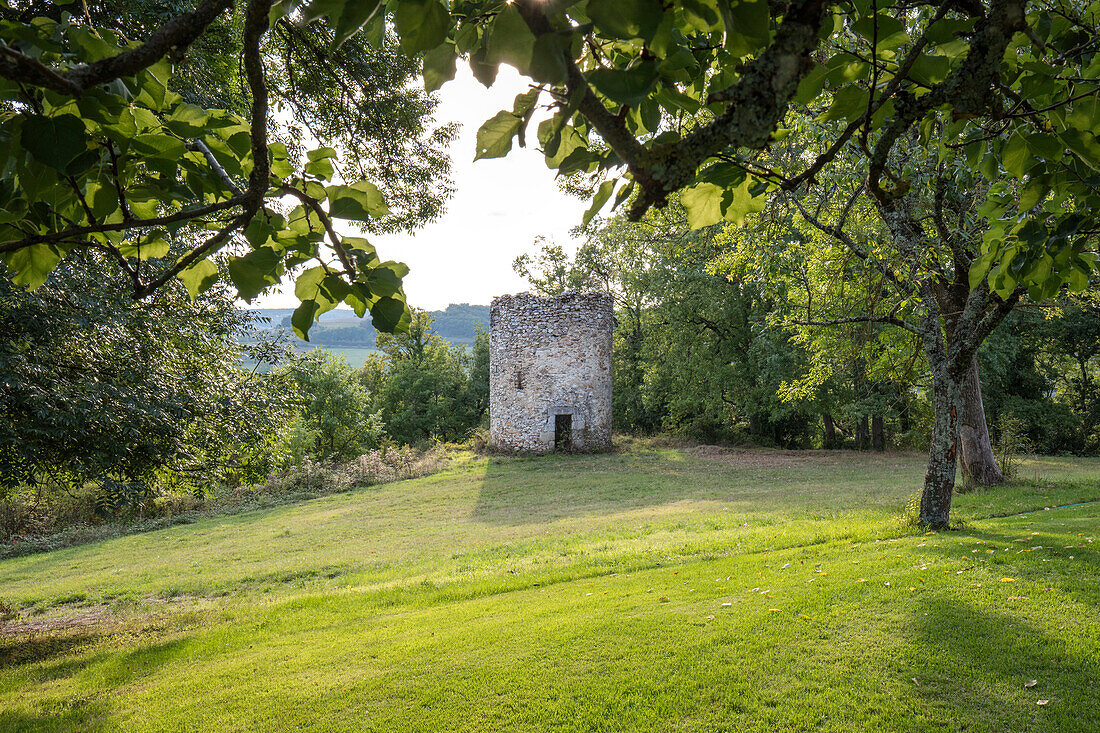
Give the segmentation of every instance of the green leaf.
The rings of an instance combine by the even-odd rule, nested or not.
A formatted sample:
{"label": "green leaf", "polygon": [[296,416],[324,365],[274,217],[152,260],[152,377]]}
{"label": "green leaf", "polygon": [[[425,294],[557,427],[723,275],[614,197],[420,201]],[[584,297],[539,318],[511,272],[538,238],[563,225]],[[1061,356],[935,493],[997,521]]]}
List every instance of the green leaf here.
{"label": "green leaf", "polygon": [[393,269],[386,266],[379,266],[371,270],[367,275],[366,282],[372,293],[377,296],[387,297],[393,295],[399,291],[402,285],[402,277]]}
{"label": "green leaf", "polygon": [[829,109],[817,118],[818,123],[838,120],[852,121],[866,112],[869,95],[868,90],[855,86],[847,86],[837,92]]}
{"label": "green leaf", "polygon": [[289,154],[284,144],[280,142],[271,142],[268,146],[272,159],[271,166],[271,173],[278,178],[283,179],[290,177],[294,173],[294,169],[289,160]]}
{"label": "green leaf", "polygon": [[754,181],[747,176],[740,185],[724,192],[722,205],[724,218],[738,225],[742,225],[749,214],[761,211],[764,207],[766,200],[764,196],[754,196],[750,191],[750,186]]}
{"label": "green leaf", "polygon": [[408,54],[415,54],[432,49],[444,41],[451,26],[451,19],[447,9],[436,0],[401,0],[394,10],[394,23],[403,48]]}
{"label": "green leaf", "polygon": [[723,213],[721,207],[724,190],[719,186],[709,183],[701,183],[684,190],[681,197],[681,201],[687,212],[689,228],[698,229],[715,224],[722,220]]}
{"label": "green leaf", "polygon": [[1006,171],[1018,178],[1023,178],[1033,159],[1032,154],[1024,137],[1018,133],[1014,133],[1004,145],[1001,155],[1001,162]]}
{"label": "green leaf", "polygon": [[820,64],[815,64],[814,66],[801,81],[798,87],[795,95],[792,101],[798,104],[807,104],[815,99],[822,92],[828,70]]}
{"label": "green leaf", "polygon": [[307,159],[310,161],[315,161],[328,158],[337,158],[337,153],[335,149],[331,147],[326,146],[307,151]]}
{"label": "green leaf", "polygon": [[198,295],[211,287],[218,280],[218,271],[214,263],[207,258],[196,263],[190,267],[180,272],[177,276],[185,285],[192,300]]}
{"label": "green leaf", "polygon": [[950,70],[950,61],[947,57],[922,54],[913,65],[908,76],[920,83],[930,87],[941,82],[947,77]]}
{"label": "green leaf", "polygon": [[204,131],[210,116],[209,112],[195,105],[185,103],[181,103],[174,108],[171,114],[165,118],[165,124],[172,132],[181,137],[192,138],[200,136]]}
{"label": "green leaf", "polygon": [[149,238],[145,241],[141,242],[140,246],[135,245],[119,247],[120,252],[126,257],[131,258],[137,258],[143,261],[165,257],[170,251],[170,243],[158,236]]}
{"label": "green leaf", "polygon": [[407,305],[401,301],[390,297],[381,297],[370,308],[373,325],[380,332],[394,332],[406,317],[407,313]]}
{"label": "green leaf", "polygon": [[660,0],[589,0],[587,7],[587,14],[597,28],[606,36],[623,40],[630,40],[638,38],[648,41],[652,40],[662,19],[663,9]]}
{"label": "green leaf", "polygon": [[615,180],[611,179],[603,182],[600,186],[593,200],[592,204],[585,213],[582,220],[582,226],[587,226],[591,220],[603,207],[610,198],[613,192]]}
{"label": "green leaf", "polygon": [[295,334],[300,338],[308,342],[308,333],[315,319],[316,314],[320,309],[318,303],[312,300],[303,300],[293,313],[291,319],[292,328]]}
{"label": "green leaf", "polygon": [[268,247],[261,247],[254,250],[243,257],[230,257],[228,265],[229,274],[236,287],[241,298],[250,303],[254,298],[266,288],[278,281],[274,273],[280,261],[279,255],[272,249]]}
{"label": "green leaf", "polygon": [[534,80],[541,82],[555,84],[563,83],[566,79],[567,73],[567,64],[566,60],[570,55],[569,47],[570,39],[566,36],[555,33],[550,33],[539,36],[535,41],[528,73]]}
{"label": "green leaf", "polygon": [[21,145],[39,162],[60,171],[64,171],[68,164],[88,148],[88,140],[84,124],[76,115],[65,114],[54,117],[47,117],[40,115],[29,115],[23,119],[20,141]]}
{"label": "green leaf", "polygon": [[513,4],[509,4],[495,17],[486,43],[487,57],[492,63],[508,63],[522,73],[526,73],[530,66],[535,42],[535,38]]}
{"label": "green leaf", "polygon": [[335,25],[335,35],[334,42],[336,46],[343,44],[346,40],[356,34],[362,26],[373,18],[381,5],[381,0],[348,0],[343,6],[338,20]]}
{"label": "green leaf", "polygon": [[390,213],[383,195],[375,185],[366,180],[356,182],[349,186],[332,186],[327,189],[330,202],[330,216],[337,218],[359,221],[364,221],[385,216]]}
{"label": "green leaf", "polygon": [[324,267],[319,265],[303,271],[297,278],[295,284],[295,296],[302,301],[310,301],[315,300],[319,293],[321,282],[327,274]]}
{"label": "green leaf", "polygon": [[617,103],[635,106],[647,97],[658,78],[658,65],[654,62],[648,61],[624,70],[601,68],[587,74],[588,81],[602,94]]}
{"label": "green leaf", "polygon": [[423,60],[423,73],[425,90],[429,92],[436,91],[445,83],[454,79],[456,71],[456,57],[455,47],[448,43],[444,43],[425,53]]}
{"label": "green leaf", "polygon": [[771,15],[767,0],[756,0],[752,3],[741,0],[732,5],[727,2],[719,2],[726,31],[726,48],[734,57],[741,58],[754,53],[768,44],[770,40],[770,27]]}
{"label": "green leaf", "polygon": [[1027,211],[1036,206],[1045,196],[1049,189],[1042,176],[1038,177],[1032,177],[1020,193],[1019,208],[1022,211]]}
{"label": "green leaf", "polygon": [[469,64],[474,77],[484,86],[488,88],[494,83],[499,69],[499,64],[490,60],[484,48],[480,48],[470,54]]}
{"label": "green leaf", "polygon": [[317,160],[312,160],[304,166],[304,173],[320,180],[330,181],[335,171],[329,158],[321,158]]}
{"label": "green leaf", "polygon": [[489,158],[503,157],[511,150],[513,138],[519,130],[523,122],[522,118],[510,112],[502,110],[493,117],[485,122],[478,131],[476,137],[476,152],[474,160]]}
{"label": "green leaf", "polygon": [[60,259],[60,255],[50,245],[40,243],[21,248],[5,256],[5,260],[13,283],[32,290],[43,284]]}
{"label": "green leaf", "polygon": [[974,261],[968,273],[969,284],[971,289],[976,288],[987,275],[993,262],[994,256],[994,252],[986,252]]}

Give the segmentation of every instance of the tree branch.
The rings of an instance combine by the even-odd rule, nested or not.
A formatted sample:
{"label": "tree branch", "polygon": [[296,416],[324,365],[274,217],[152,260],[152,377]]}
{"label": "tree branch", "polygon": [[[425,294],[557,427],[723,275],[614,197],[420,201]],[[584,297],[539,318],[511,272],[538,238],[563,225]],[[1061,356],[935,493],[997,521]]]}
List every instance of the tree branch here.
{"label": "tree branch", "polygon": [[66,95],[79,97],[87,89],[127,76],[132,76],[154,64],[169,53],[180,55],[195,41],[218,16],[233,6],[233,0],[204,0],[192,12],[172,19],[155,31],[143,45],[90,64],[79,65],[65,72],[56,72],[35,59],[7,46],[0,48],[6,59],[0,61],[0,76],[56,91]]}

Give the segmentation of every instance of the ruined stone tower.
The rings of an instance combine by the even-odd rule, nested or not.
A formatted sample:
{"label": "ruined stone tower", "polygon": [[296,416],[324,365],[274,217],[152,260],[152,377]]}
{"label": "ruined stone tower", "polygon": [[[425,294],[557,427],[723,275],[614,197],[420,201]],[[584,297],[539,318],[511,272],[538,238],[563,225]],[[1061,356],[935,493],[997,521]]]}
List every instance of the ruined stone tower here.
{"label": "ruined stone tower", "polygon": [[531,452],[548,452],[558,449],[597,451],[611,448],[612,382],[612,303],[608,293],[573,293],[547,298],[527,293],[494,298],[490,313],[490,443],[498,449]]}

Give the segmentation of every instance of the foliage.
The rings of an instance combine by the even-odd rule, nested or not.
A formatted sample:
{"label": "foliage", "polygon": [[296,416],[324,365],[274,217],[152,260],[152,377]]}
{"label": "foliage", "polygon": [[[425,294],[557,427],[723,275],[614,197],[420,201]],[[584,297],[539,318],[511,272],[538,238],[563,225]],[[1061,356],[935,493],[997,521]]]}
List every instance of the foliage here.
{"label": "foliage", "polygon": [[422,444],[430,440],[454,441],[463,439],[479,422],[488,409],[488,335],[483,330],[477,334],[471,355],[462,346],[452,347],[432,330],[433,316],[421,311],[414,311],[407,334],[379,334],[377,341],[380,354],[367,360],[358,377],[371,393],[372,403],[385,423],[388,436],[400,443]]}
{"label": "foliage", "polygon": [[446,463],[446,458],[439,448],[420,451],[405,446],[389,448],[385,450],[373,449],[347,462],[315,462],[307,456],[299,463],[272,477],[259,490],[267,492],[281,493],[306,491],[312,495],[325,494],[394,481],[414,478],[436,472]]}
{"label": "foliage", "polygon": [[313,459],[347,461],[378,445],[384,434],[382,414],[372,407],[370,394],[354,376],[354,372],[344,359],[321,349],[295,356],[287,365],[272,372],[271,378],[286,385],[293,392],[298,414],[291,426],[290,452],[296,464],[309,456]]}
{"label": "foliage", "polygon": [[1028,452],[1030,445],[1025,435],[1026,424],[1021,420],[1008,414],[1003,414],[997,424],[998,438],[996,448],[998,463],[1006,477],[1016,477],[1018,470],[1017,465],[1019,454]]}
{"label": "foliage", "polygon": [[46,483],[76,492],[88,482],[112,482],[103,499],[105,508],[136,510],[149,486],[170,483],[192,488],[233,475],[244,476],[266,475],[265,439],[279,424],[283,401],[255,376],[237,368],[241,353],[235,338],[250,330],[249,317],[236,309],[224,289],[211,290],[191,303],[180,285],[165,288],[147,302],[127,298],[116,276],[96,254],[84,254],[55,268],[46,284],[30,293],[0,276],[0,372],[5,374],[0,397],[0,485],[9,492],[22,484],[33,486]]}
{"label": "foliage", "polygon": [[[1083,288],[1096,258],[1087,243],[1096,196],[1086,171],[1100,167],[1092,114],[1100,65],[1094,61],[1095,9],[1070,3],[1045,4],[995,0],[987,5],[918,5],[902,15],[862,2],[839,5],[803,0],[780,5],[758,2],[593,3],[471,0],[449,6],[433,1],[291,3],[249,0],[240,21],[240,62],[252,101],[246,119],[188,104],[170,89],[171,61],[222,21],[231,5],[227,0],[208,0],[133,45],[112,32],[63,13],[60,20],[20,17],[3,27],[10,51],[0,69],[11,114],[5,119],[7,165],[16,172],[5,200],[9,220],[0,247],[21,283],[34,286],[72,247],[110,250],[142,296],[180,273],[199,290],[213,275],[207,256],[244,232],[251,252],[234,259],[235,286],[247,298],[307,260],[327,257],[319,246],[326,228],[336,261],[317,265],[298,293],[303,303],[294,327],[304,336],[315,315],[344,300],[388,331],[405,325],[399,266],[379,262],[365,241],[337,236],[326,224],[333,217],[370,222],[388,215],[376,188],[360,178],[329,186],[335,149],[311,150],[303,168],[268,140],[268,82],[262,62],[268,28],[331,27],[333,49],[364,42],[384,50],[389,19],[406,53],[423,55],[425,85],[433,90],[454,76],[456,57],[468,58],[478,79],[491,86],[500,63],[510,63],[537,83],[479,130],[477,157],[504,156],[524,133],[540,95],[547,93],[558,111],[536,131],[549,165],[564,174],[587,173],[596,191],[589,218],[611,200],[630,200],[633,219],[682,190],[691,227],[743,219],[761,208],[765,190],[792,190],[811,181],[854,138],[869,152],[868,191],[891,211],[914,183],[896,154],[912,143],[956,157],[974,174],[992,172],[985,215],[992,223],[972,275],[1006,297],[1019,285],[1036,298],[1050,297],[1060,286]],[[785,172],[760,166],[759,154],[791,130],[790,110],[824,109],[813,121],[831,143]],[[139,257],[208,225],[218,230],[170,265],[143,279]],[[288,194],[302,203],[287,215],[269,209],[265,200]],[[305,105],[320,127],[338,122]],[[228,216],[228,224],[202,219],[214,213]],[[293,42],[284,38],[294,68]]]}
{"label": "foliage", "polygon": [[[362,315],[369,309],[376,327],[385,330],[400,328],[408,317],[400,281],[408,269],[396,262],[382,262],[365,238],[339,236],[332,221],[382,222],[390,213],[379,188],[347,170],[334,182],[336,150],[324,144],[300,157],[269,137],[269,100],[262,41],[267,31],[270,0],[250,1],[241,20],[239,60],[250,100],[245,118],[230,109],[206,108],[190,103],[173,90],[173,61],[232,5],[224,0],[209,0],[150,33],[143,43],[68,14],[3,21],[0,28],[8,53],[0,71],[0,99],[9,112],[0,123],[3,167],[11,172],[0,192],[6,214],[0,225],[0,252],[16,284],[36,288],[61,259],[83,251],[105,252],[135,297],[146,298],[178,277],[195,297],[220,278],[213,256],[220,251],[229,268],[225,271],[240,297],[249,300],[285,276],[298,271],[295,293],[302,302],[294,317],[294,330],[304,339],[315,316],[344,301]],[[298,206],[283,205],[287,196]]]}

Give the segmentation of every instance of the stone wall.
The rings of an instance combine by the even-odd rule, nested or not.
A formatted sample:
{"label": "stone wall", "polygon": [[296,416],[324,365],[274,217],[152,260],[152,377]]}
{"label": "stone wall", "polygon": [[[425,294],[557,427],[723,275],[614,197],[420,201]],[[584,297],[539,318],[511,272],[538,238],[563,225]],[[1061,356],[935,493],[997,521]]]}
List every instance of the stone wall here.
{"label": "stone wall", "polygon": [[584,451],[608,450],[611,445],[612,374],[611,366],[613,310],[610,296],[605,293],[573,293],[547,298],[525,293],[498,297],[491,302],[490,317],[490,443],[498,449],[528,452],[547,452],[555,450],[556,424],[570,422],[568,449]]}

